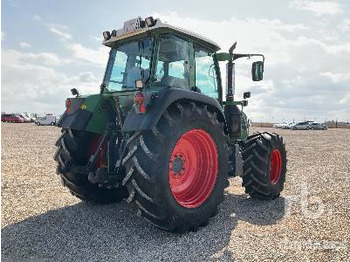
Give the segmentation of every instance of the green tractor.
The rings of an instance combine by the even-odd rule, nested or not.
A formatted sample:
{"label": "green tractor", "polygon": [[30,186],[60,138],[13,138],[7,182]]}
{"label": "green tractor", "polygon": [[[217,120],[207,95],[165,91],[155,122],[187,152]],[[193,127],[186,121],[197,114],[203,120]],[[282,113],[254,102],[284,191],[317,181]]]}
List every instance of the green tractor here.
{"label": "green tractor", "polygon": [[[218,207],[224,198],[224,190],[228,185],[228,176],[241,176],[246,191],[252,198],[273,199],[278,198],[285,182],[286,166],[286,152],[282,137],[266,132],[249,135],[249,123],[243,109],[248,103],[250,92],[245,93],[242,101],[234,100],[235,78],[235,59],[257,57],[257,61],[252,64],[252,81],[263,80],[264,56],[260,54],[234,54],[236,43],[230,48],[228,53],[222,52],[217,44],[194,33],[164,23],[149,16],[145,20],[138,18],[125,22],[123,29],[103,32],[103,44],[111,48],[104,77],[99,94],[84,96],[72,88],[72,98],[68,98],[65,103],[66,109],[58,124],[63,130],[56,143],[57,151],[54,157],[58,164],[57,172],[73,195],[83,200],[98,203],[112,203],[125,199],[137,209],[137,213],[158,227],[173,232],[182,232],[196,229],[207,224],[209,219],[218,212]],[[226,74],[227,92],[223,100],[222,63]]]}

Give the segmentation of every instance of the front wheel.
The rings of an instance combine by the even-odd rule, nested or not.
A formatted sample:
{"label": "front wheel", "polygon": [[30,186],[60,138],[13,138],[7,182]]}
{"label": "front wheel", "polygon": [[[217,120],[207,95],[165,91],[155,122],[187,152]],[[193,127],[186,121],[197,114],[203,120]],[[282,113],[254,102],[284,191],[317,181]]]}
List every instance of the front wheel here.
{"label": "front wheel", "polygon": [[123,182],[127,186],[130,195],[128,202],[133,202],[138,209],[138,213],[157,226],[166,230],[176,232],[182,232],[190,230],[195,230],[200,226],[207,224],[209,218],[217,213],[217,209],[224,197],[224,191],[227,181],[227,148],[222,124],[218,120],[215,112],[210,112],[206,106],[199,106],[193,104],[178,104],[167,109],[153,131],[145,131],[135,134],[129,141],[128,146],[129,152],[124,160],[127,174]]}
{"label": "front wheel", "polygon": [[252,135],[247,140],[244,146],[243,156],[244,160],[244,164],[243,185],[246,191],[252,198],[267,199],[274,199],[278,197],[283,189],[286,172],[286,163],[287,163],[285,146],[282,137],[276,134],[272,134],[265,132]]}

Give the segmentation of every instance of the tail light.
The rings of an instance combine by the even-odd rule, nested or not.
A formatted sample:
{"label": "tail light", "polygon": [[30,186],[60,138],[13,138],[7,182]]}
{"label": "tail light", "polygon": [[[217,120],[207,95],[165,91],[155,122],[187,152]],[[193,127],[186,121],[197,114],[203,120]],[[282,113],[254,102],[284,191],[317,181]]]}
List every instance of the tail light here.
{"label": "tail light", "polygon": [[138,106],[139,110],[141,113],[145,113],[146,112],[146,108],[144,104],[145,96],[142,92],[136,92],[134,96],[134,103]]}
{"label": "tail light", "polygon": [[69,113],[70,113],[70,111],[71,101],[68,99],[67,98],[65,102],[66,112]]}

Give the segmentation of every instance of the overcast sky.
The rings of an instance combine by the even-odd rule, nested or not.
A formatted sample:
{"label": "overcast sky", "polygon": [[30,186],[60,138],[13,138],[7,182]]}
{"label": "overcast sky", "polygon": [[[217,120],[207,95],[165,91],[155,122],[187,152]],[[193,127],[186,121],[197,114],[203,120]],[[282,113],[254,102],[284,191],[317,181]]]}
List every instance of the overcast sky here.
{"label": "overcast sky", "polygon": [[237,93],[238,99],[245,90],[253,93],[248,106],[245,110],[256,121],[272,121],[314,119],[321,121],[333,119],[348,121],[350,117],[350,2],[346,0],[293,0],[197,1],[178,0],[174,1],[114,1],[62,0],[58,1],[44,0],[2,0],[1,23],[1,96],[1,111],[12,112],[24,111],[41,113],[48,112],[63,113],[65,97],[70,96],[70,89],[76,87],[84,94],[98,92],[103,75],[109,49],[101,46],[103,31],[122,27],[124,21],[140,16],[145,17],[151,15],[171,24],[197,32],[217,42],[225,52],[234,41],[238,42],[236,52],[264,53],[266,57],[264,82],[250,82],[250,61],[243,60],[237,62]]}

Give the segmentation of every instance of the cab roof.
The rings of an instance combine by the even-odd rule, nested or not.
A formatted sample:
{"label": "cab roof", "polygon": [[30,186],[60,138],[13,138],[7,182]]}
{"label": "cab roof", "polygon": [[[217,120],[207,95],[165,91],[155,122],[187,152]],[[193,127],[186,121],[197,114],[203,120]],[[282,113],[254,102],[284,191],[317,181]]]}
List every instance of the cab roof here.
{"label": "cab roof", "polygon": [[218,44],[212,41],[207,38],[190,31],[180,28],[164,23],[159,19],[155,19],[152,25],[148,26],[140,17],[125,22],[123,28],[118,30],[113,30],[109,39],[108,38],[103,41],[104,46],[112,47],[116,44],[122,42],[126,42],[129,40],[138,39],[150,34],[173,34],[185,39],[189,39],[203,48],[207,51],[211,53],[217,52],[220,48]]}

